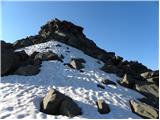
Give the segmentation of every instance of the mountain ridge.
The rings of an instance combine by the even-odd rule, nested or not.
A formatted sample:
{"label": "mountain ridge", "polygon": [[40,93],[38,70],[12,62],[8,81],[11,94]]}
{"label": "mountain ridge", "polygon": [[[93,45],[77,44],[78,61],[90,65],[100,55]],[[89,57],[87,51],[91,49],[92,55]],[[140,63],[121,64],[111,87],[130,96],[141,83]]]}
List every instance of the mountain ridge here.
{"label": "mountain ridge", "polygon": [[[70,117],[81,115],[77,117],[88,118],[92,118],[91,115],[94,115],[95,118],[139,118],[138,116],[145,118],[158,118],[159,116],[158,112],[159,106],[159,70],[153,71],[149,69],[140,63],[133,61],[125,61],[121,56],[116,56],[114,52],[108,52],[96,46],[96,45],[93,41],[88,39],[83,33],[83,28],[66,21],[62,21],[55,19],[42,26],[38,35],[19,40],[12,44],[1,41],[1,77],[2,81],[1,86],[3,92],[1,102],[7,104],[8,99],[13,95],[17,97],[13,97],[14,101],[20,100],[23,107],[27,106],[21,101],[25,98],[30,100],[32,102],[27,102],[28,106],[35,111],[34,116],[41,117],[36,114],[45,115],[43,113],[56,115],[64,115]],[[11,95],[6,89],[11,89],[10,86],[20,92],[11,91]],[[18,109],[21,109],[18,102],[12,103],[11,101],[11,106],[18,106]],[[8,110],[7,105],[3,105],[2,111]],[[5,118],[6,116],[2,114],[0,114],[0,118]],[[49,91],[47,95],[45,97],[46,91]],[[14,117],[19,117],[17,113]],[[107,116],[102,116],[99,114],[104,114]],[[117,113],[113,114],[114,109]],[[94,111],[96,107],[98,112]],[[53,110],[59,112],[50,112]],[[25,114],[28,113],[24,109]],[[57,95],[57,98],[53,97]],[[48,101],[52,101],[49,104]],[[33,102],[36,105],[32,105]],[[56,107],[57,105],[62,107]],[[22,115],[26,117],[28,115]],[[129,114],[124,114],[126,112]],[[63,118],[64,116],[59,117]]]}

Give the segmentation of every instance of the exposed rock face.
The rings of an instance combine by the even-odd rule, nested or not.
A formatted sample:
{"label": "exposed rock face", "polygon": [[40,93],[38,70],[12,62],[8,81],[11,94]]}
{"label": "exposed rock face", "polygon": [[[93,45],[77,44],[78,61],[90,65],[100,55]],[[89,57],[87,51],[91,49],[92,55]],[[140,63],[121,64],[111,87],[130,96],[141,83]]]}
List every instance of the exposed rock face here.
{"label": "exposed rock face", "polygon": [[79,115],[81,115],[82,114],[81,109],[72,99],[67,96],[66,96],[58,91],[54,89],[51,89],[48,93],[44,98],[41,104],[41,106],[40,111],[46,113],[46,114],[57,115],[65,115],[69,117],[73,117]]}
{"label": "exposed rock face", "polygon": [[26,65],[28,66],[23,66],[18,68],[15,72],[14,74],[28,76],[35,75],[39,73],[40,71],[39,67],[32,65]]}
{"label": "exposed rock face", "polygon": [[130,103],[131,107],[133,112],[139,115],[144,118],[151,119],[158,119],[158,115],[159,117],[158,112],[154,107],[153,109],[153,107],[141,102],[133,100],[131,100]]}
{"label": "exposed rock face", "polygon": [[110,108],[109,107],[105,102],[104,100],[97,100],[96,103],[98,110],[99,113],[102,114],[106,114],[110,112]]}

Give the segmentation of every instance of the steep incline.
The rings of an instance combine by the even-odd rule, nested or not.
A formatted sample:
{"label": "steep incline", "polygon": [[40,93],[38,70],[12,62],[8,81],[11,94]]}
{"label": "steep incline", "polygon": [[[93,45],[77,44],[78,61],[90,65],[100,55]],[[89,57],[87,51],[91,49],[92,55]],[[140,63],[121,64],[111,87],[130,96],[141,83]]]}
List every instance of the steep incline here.
{"label": "steep incline", "polygon": [[[29,55],[36,51],[42,52],[50,50],[59,55],[63,55],[64,57],[63,62],[53,60],[47,61],[42,62],[41,70],[40,73],[34,76],[27,76],[11,75],[2,77],[0,87],[1,91],[0,104],[0,118],[9,118],[7,119],[16,118],[68,118],[60,115],[58,116],[53,116],[45,114],[39,111],[39,103],[42,97],[44,97],[50,88],[55,88],[61,92],[69,96],[78,103],[78,105],[82,108],[83,114],[80,116],[75,117],[78,118],[105,118],[103,119],[110,118],[141,118],[133,113],[131,111],[129,104],[130,99],[138,98],[142,98],[143,96],[136,92],[130,89],[120,86],[117,82],[120,78],[113,74],[106,73],[99,69],[104,65],[104,63],[93,58],[85,54],[81,51],[62,43],[53,40],[48,42],[35,45],[24,48],[17,50],[19,51],[24,49]],[[72,58],[82,58],[87,62],[83,65],[86,67],[82,70],[85,72],[81,72],[78,70],[72,69],[69,67],[64,65],[64,63],[68,63]],[[102,115],[98,113],[95,101],[98,99],[104,99],[109,105],[111,112],[107,114]],[[103,80],[106,79],[110,79],[118,85],[106,85],[104,90],[96,86]]]}

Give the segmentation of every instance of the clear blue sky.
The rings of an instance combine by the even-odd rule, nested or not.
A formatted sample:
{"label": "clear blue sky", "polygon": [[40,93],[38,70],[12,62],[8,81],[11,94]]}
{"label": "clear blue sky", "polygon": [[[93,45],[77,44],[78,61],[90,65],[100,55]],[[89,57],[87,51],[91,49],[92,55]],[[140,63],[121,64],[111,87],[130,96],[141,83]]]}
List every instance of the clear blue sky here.
{"label": "clear blue sky", "polygon": [[108,51],[112,51],[128,60],[137,60],[152,69],[158,69],[158,33],[159,35],[158,26],[158,2],[64,2],[59,2],[2,2],[2,34],[0,37],[2,39],[9,42],[13,42],[24,37],[37,34],[41,26],[49,20],[56,18],[63,20],[67,20],[84,27],[84,32],[88,38],[92,39],[98,46]]}

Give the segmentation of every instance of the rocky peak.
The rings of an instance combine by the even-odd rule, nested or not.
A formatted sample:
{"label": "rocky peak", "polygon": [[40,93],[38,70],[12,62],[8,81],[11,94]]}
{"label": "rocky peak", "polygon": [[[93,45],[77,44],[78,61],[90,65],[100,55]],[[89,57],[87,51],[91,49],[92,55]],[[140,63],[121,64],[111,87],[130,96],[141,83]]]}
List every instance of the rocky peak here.
{"label": "rocky peak", "polygon": [[70,22],[66,21],[60,21],[60,20],[56,18],[56,19],[50,21],[46,24],[42,26],[40,31],[39,32],[40,35],[45,38],[51,38],[51,37],[55,38],[56,35],[58,35],[67,39],[68,38],[72,36],[80,38],[85,38],[85,35],[83,33],[83,28],[79,26],[77,26]]}

